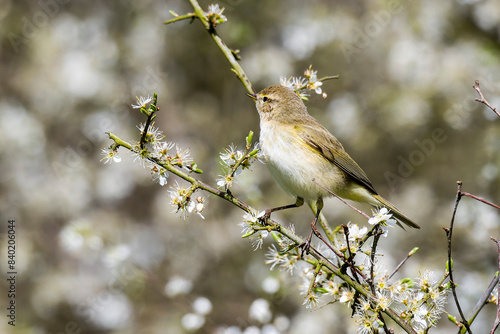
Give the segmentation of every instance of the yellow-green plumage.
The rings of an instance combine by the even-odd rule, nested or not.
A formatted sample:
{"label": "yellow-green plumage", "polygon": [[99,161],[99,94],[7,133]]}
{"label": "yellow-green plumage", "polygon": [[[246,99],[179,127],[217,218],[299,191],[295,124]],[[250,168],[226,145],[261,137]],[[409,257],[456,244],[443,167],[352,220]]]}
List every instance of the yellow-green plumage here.
{"label": "yellow-green plumage", "polygon": [[297,199],[297,204],[303,199],[304,201],[322,203],[322,198],[332,195],[317,185],[313,180],[343,198],[369,204],[375,207],[385,207],[392,212],[395,217],[403,223],[411,227],[420,228],[388,201],[378,195],[366,174],[352,158],[347,154],[339,141],[315,119],[309,115],[303,102],[292,90],[283,86],[271,86],[252,96],[256,101],[257,107],[260,117],[260,146],[267,165],[274,179],[282,189]]}

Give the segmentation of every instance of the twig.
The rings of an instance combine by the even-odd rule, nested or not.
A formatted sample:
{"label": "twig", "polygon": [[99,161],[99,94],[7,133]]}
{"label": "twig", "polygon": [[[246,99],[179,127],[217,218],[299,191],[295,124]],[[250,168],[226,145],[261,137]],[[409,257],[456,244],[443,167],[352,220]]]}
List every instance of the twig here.
{"label": "twig", "polygon": [[[500,289],[498,289],[497,302],[497,307],[496,318],[492,329],[490,333],[491,334],[493,334],[496,330],[500,324],[500,303],[498,302],[500,299]],[[498,264],[499,270],[500,273],[500,241],[492,237],[491,239],[497,244],[497,245],[499,256]]]}
{"label": "twig", "polygon": [[461,322],[467,330],[469,334],[472,334],[472,332],[461,308],[456,291],[456,285],[454,282],[452,271],[452,235],[455,217],[459,202],[462,196],[461,190],[462,186],[462,182],[457,180],[457,186],[458,186],[456,198],[452,216],[449,229],[444,229],[446,233],[447,237],[448,245],[448,269],[452,292],[457,308],[461,317]]}
{"label": "twig", "polygon": [[373,240],[371,252],[370,257],[371,266],[370,267],[370,277],[369,284],[371,288],[373,294],[375,294],[374,277],[374,270],[375,262],[376,250],[380,236],[383,234],[382,229],[378,226],[380,225],[375,225],[377,226],[377,228],[374,235],[374,240]]}
{"label": "twig", "polygon": [[[368,281],[367,277],[357,268],[355,267],[354,263],[350,261],[350,259],[345,257],[344,254],[343,254],[330,245],[327,240],[323,237],[316,227],[312,224],[311,225],[312,231],[315,235],[317,237],[338,257],[344,261],[344,264],[340,269],[341,272],[345,272],[345,266],[351,267],[351,271],[352,271],[356,281],[359,283],[356,273],[360,275],[365,281]],[[326,258],[323,259],[327,260]]]}
{"label": "twig", "polygon": [[475,86],[474,84],[473,87],[477,92],[480,96],[480,98],[475,98],[475,101],[479,102],[484,104],[494,112],[500,117],[500,112],[489,103],[484,97],[482,93],[480,87],[479,82],[477,79],[475,82]]}
{"label": "twig", "polygon": [[[486,302],[498,281],[499,281],[499,276],[495,276],[492,281],[481,297],[476,305],[473,310],[473,314],[471,318],[466,323],[470,326],[482,308],[486,303]],[[476,200],[496,208],[500,210],[500,206],[499,206],[480,197],[466,192],[461,192],[461,183],[459,183],[459,188],[460,186],[459,193],[460,197],[464,196],[469,197]],[[450,280],[452,283],[452,292],[454,287],[453,280],[450,273]],[[464,334],[466,329],[467,331],[467,327],[465,327],[459,332]],[[458,205],[458,203],[455,204]],[[448,235],[448,230],[447,233]]]}
{"label": "twig", "polygon": [[189,0],[189,1],[193,8],[196,16],[204,26],[214,41],[231,65],[232,66],[232,70],[245,87],[248,93],[254,94],[255,92],[250,81],[246,75],[243,69],[238,62],[235,56],[235,52],[227,47],[220,37],[217,33],[215,29],[210,23],[207,19],[204,12],[196,0]]}
{"label": "twig", "polygon": [[[212,194],[222,198],[230,202],[246,212],[251,213],[251,208],[247,204],[231,195],[230,193],[222,191],[192,177],[186,173],[176,168],[170,163],[168,161],[164,161],[155,157],[150,153],[148,153],[143,157],[159,165],[167,170],[173,174],[183,179],[192,184],[193,192],[197,189],[201,189],[206,191]],[[137,149],[131,144],[123,140],[114,134],[112,133],[107,133],[110,139],[111,139],[116,143],[117,147],[121,146],[133,152],[137,153]]]}
{"label": "twig", "polygon": [[[354,256],[355,255],[351,250],[349,242],[349,231],[348,226],[347,226],[343,224],[341,225],[344,230],[344,234],[345,236],[348,253],[348,259],[344,263],[342,266],[341,270],[345,270],[347,266],[349,266],[354,277],[357,282],[359,283],[359,279],[357,273],[359,270],[355,267]],[[365,280],[366,282],[366,277],[362,276]]]}
{"label": "twig", "polygon": [[353,259],[354,255],[351,250],[350,248],[349,239],[349,229],[347,225],[343,224],[340,226],[342,227],[344,231],[344,235],[345,237],[348,254],[348,258],[350,262]]}
{"label": "twig", "polygon": [[470,197],[486,204],[496,208],[499,209],[500,209],[500,206],[499,206],[488,201],[482,198],[472,194],[465,192],[461,192],[461,195],[464,196]]}
{"label": "twig", "polygon": [[165,22],[164,23],[165,25],[177,22],[183,20],[189,19],[193,20],[197,17],[196,16],[194,13],[190,13],[180,16],[175,14],[171,12],[171,13],[176,17],[172,19]]}
{"label": "twig", "polygon": [[[375,296],[376,292],[376,291],[374,283],[374,273],[375,261],[376,251],[379,239],[383,232],[379,225],[377,223],[376,228],[376,229],[374,233],[374,240],[373,240],[371,252],[370,257],[371,266],[370,267],[370,277],[368,282],[372,292]],[[381,312],[376,312],[378,313],[378,317],[383,326],[385,334],[386,333],[391,333],[388,328],[384,318]]]}
{"label": "twig", "polygon": [[[469,320],[469,326],[473,322],[483,307],[487,304],[487,300],[488,300],[492,292],[499,281],[499,276],[495,275],[488,287],[484,292],[474,308],[473,313],[472,311],[473,315]],[[461,331],[462,334],[465,331]]]}
{"label": "twig", "polygon": [[417,252],[419,248],[417,247],[416,247],[412,249],[408,254],[399,264],[390,275],[388,279],[391,279],[395,274],[404,264],[410,257]]}
{"label": "twig", "polygon": [[146,138],[149,128],[152,123],[152,120],[156,117],[155,113],[160,109],[157,106],[157,94],[155,93],[153,97],[153,101],[150,105],[148,110],[144,109],[146,108],[141,108],[141,112],[147,115],[147,119],[143,130],[141,134],[140,143],[140,148],[143,149],[146,142]]}

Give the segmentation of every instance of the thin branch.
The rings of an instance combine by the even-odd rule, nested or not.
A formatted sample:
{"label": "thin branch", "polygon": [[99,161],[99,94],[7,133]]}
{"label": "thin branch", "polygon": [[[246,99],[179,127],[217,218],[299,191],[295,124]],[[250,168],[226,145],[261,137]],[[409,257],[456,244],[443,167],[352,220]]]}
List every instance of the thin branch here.
{"label": "thin branch", "polygon": [[[194,190],[201,189],[226,200],[230,202],[238,207],[244,211],[250,213],[252,212],[251,208],[247,204],[231,195],[230,193],[222,191],[192,177],[186,173],[178,169],[168,162],[159,159],[153,156],[149,153],[145,154],[145,158],[157,164],[166,169],[173,174],[187,181],[193,185]],[[133,152],[137,153],[137,149],[131,144],[123,140],[114,134],[109,132],[108,133],[109,138],[115,142],[117,146],[121,146]]]}
{"label": "thin branch", "polygon": [[[349,266],[354,277],[357,282],[359,283],[359,279],[357,273],[358,272],[360,271],[355,266],[354,254],[351,250],[351,248],[349,242],[349,230],[347,225],[342,224],[342,229],[343,227],[348,253],[348,258],[346,262],[345,260],[342,266],[341,270],[345,270],[346,266]],[[366,278],[364,275],[363,278],[366,282]]]}
{"label": "thin branch", "polygon": [[[495,275],[489,285],[487,289],[486,289],[474,308],[473,313],[472,311],[473,315],[468,321],[469,325],[471,325],[483,307],[487,304],[487,300],[488,300],[492,292],[499,281],[499,276]],[[466,331],[461,331],[462,334]]]}
{"label": "thin branch", "polygon": [[390,275],[388,279],[391,279],[396,273],[404,264],[410,257],[417,252],[419,248],[417,247],[416,247],[412,249],[408,254],[399,264]]}
{"label": "thin branch", "polygon": [[472,334],[472,332],[461,308],[456,291],[456,284],[454,283],[452,266],[452,235],[455,218],[459,202],[462,196],[461,190],[462,186],[462,182],[457,180],[457,186],[458,186],[456,198],[452,216],[449,229],[445,229],[447,237],[448,247],[448,269],[452,292],[457,308],[461,317],[461,322],[467,330],[469,334]]}
{"label": "thin branch", "polygon": [[[333,76],[326,76],[321,78],[316,81],[318,81],[322,82],[335,79],[340,79],[340,75],[335,75]],[[308,83],[306,83],[302,85],[302,86],[294,88],[295,93],[296,92],[300,92],[299,91],[308,89]],[[312,67],[308,68],[311,69],[311,68]]]}
{"label": "thin branch", "polygon": [[461,195],[464,196],[470,197],[486,204],[496,208],[499,209],[500,209],[500,206],[499,206],[484,199],[475,195],[465,192],[461,192]]}
{"label": "thin branch", "polygon": [[475,86],[474,84],[473,87],[477,92],[480,96],[480,98],[475,98],[475,101],[479,102],[484,104],[494,112],[500,117],[500,112],[489,103],[484,97],[482,93],[480,87],[479,82],[477,79],[475,82]]}
{"label": "thin branch", "polygon": [[164,22],[165,25],[188,19],[194,20],[196,17],[197,16],[193,13],[189,13],[181,16],[177,15],[176,14],[171,12],[171,13],[176,17],[172,19]]}
{"label": "thin branch", "polygon": [[148,116],[143,130],[141,134],[140,143],[140,148],[143,149],[146,142],[146,138],[149,128],[151,125],[153,120],[156,116],[155,114],[159,109],[157,106],[157,94],[155,93],[153,97],[153,101],[150,105],[148,110],[144,109],[146,108],[141,108],[141,112]]}
{"label": "thin branch", "polygon": [[316,237],[317,237],[336,255],[341,259],[344,263],[340,269],[340,271],[344,273],[345,271],[345,267],[347,266],[352,269],[350,270],[352,271],[356,281],[359,283],[359,281],[356,275],[356,273],[360,275],[366,281],[368,280],[366,276],[355,266],[353,262],[350,261],[350,258],[346,258],[345,255],[340,252],[329,244],[327,240],[325,239],[314,225],[315,224],[311,224],[312,231]]}
{"label": "thin branch", "polygon": [[250,81],[246,75],[243,69],[238,62],[235,56],[235,52],[227,47],[220,37],[217,33],[215,29],[209,22],[206,17],[204,12],[196,0],[189,0],[195,12],[196,16],[204,26],[214,41],[226,58],[231,65],[233,71],[249,93],[254,94],[255,91]]}
{"label": "thin branch", "polygon": [[[496,318],[492,329],[490,333],[491,334],[493,334],[496,330],[500,324],[500,303],[498,302],[500,299],[500,289],[498,289],[497,302],[497,307]],[[492,237],[491,239],[497,244],[497,245],[499,256],[498,264],[499,272],[500,274],[500,241]]]}
{"label": "thin branch", "polygon": [[371,263],[370,270],[370,277],[369,284],[373,294],[375,294],[374,277],[374,273],[375,261],[376,251],[379,239],[383,232],[379,225],[375,225],[377,226],[377,228],[374,235],[374,240],[373,240],[371,252],[370,257],[370,265]]}

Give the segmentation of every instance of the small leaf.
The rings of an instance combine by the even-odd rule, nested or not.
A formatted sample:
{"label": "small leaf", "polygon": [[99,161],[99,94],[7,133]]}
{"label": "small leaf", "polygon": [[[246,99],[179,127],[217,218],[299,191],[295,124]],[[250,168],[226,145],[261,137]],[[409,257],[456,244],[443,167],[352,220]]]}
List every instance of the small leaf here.
{"label": "small leaf", "polygon": [[448,315],[448,320],[455,324],[457,324],[457,320],[456,319],[453,315],[449,314]]}
{"label": "small leaf", "polygon": [[250,148],[252,144],[253,134],[255,134],[251,130],[246,138],[246,144],[247,148]]}
{"label": "small leaf", "polygon": [[256,231],[254,230],[251,231],[242,236],[241,238],[246,238],[256,233]]}
{"label": "small leaf", "polygon": [[259,149],[256,149],[252,151],[249,153],[249,156],[255,156],[259,151]]}
{"label": "small leaf", "polygon": [[419,247],[416,247],[414,248],[410,251],[409,256],[411,256],[415,254],[419,249]]}
{"label": "small leaf", "polygon": [[190,167],[191,171],[199,174],[202,174],[203,172],[202,170],[197,168],[197,164],[194,162],[192,163],[191,163]]}
{"label": "small leaf", "polygon": [[411,278],[404,278],[400,280],[400,283],[403,284],[407,284],[409,288],[410,287],[413,287],[415,285],[415,281]]}
{"label": "small leaf", "polygon": [[314,289],[314,292],[318,292],[319,293],[324,294],[328,292],[325,288],[319,287],[318,287]]}

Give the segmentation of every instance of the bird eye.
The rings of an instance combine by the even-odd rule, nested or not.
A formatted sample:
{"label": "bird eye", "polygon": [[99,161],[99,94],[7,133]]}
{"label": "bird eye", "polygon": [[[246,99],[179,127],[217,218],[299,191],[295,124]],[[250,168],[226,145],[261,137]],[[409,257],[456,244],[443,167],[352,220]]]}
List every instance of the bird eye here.
{"label": "bird eye", "polygon": [[266,96],[264,96],[262,100],[264,102],[266,102],[270,99]]}

